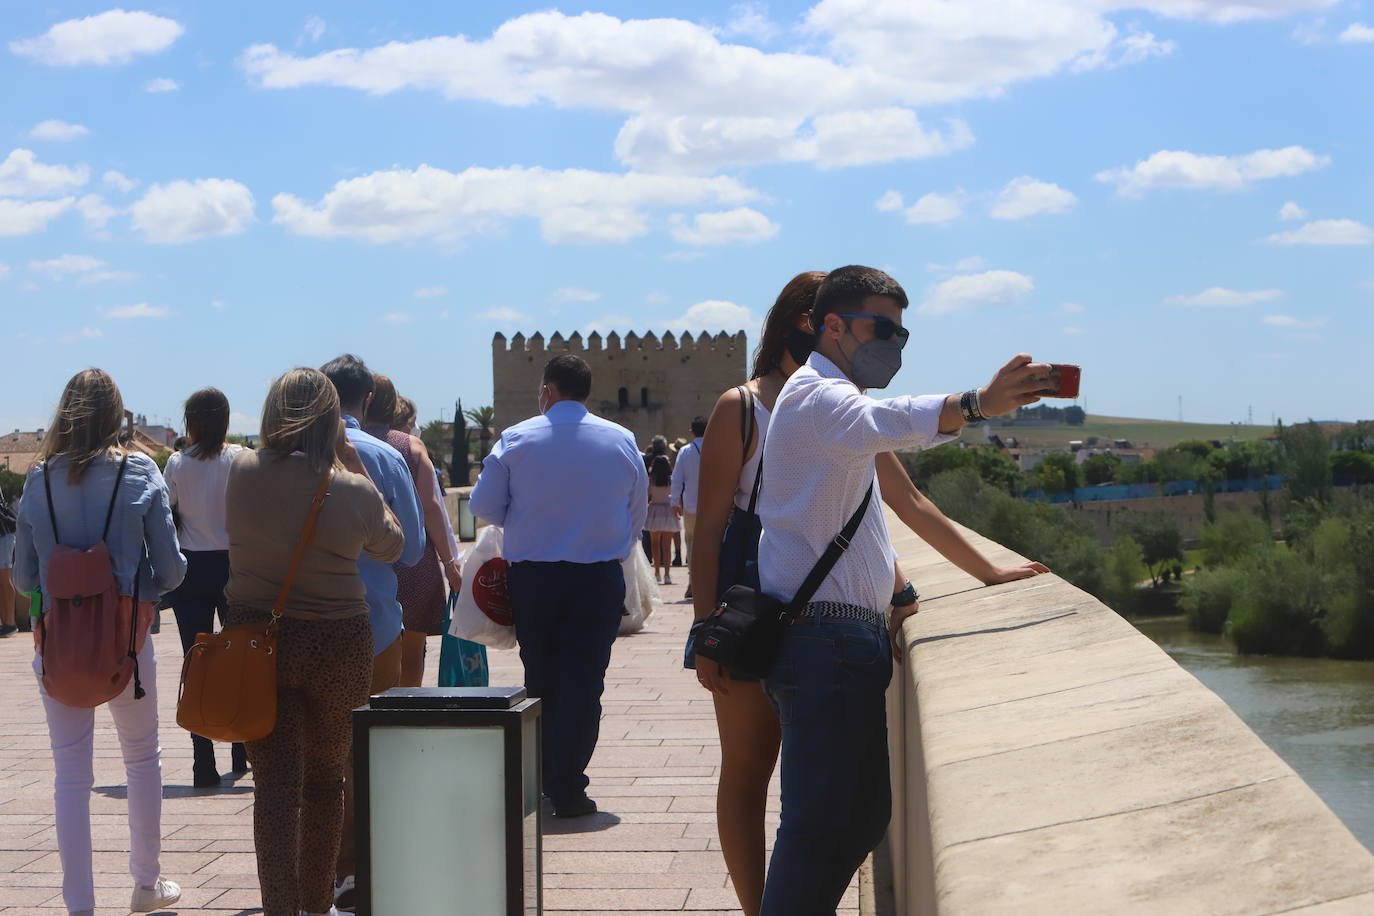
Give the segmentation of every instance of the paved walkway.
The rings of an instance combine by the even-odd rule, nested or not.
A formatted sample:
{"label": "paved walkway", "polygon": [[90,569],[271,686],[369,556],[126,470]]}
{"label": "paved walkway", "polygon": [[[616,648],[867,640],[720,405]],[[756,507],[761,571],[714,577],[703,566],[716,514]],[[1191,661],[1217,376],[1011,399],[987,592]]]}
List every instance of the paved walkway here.
{"label": "paved walkway", "polygon": [[[681,642],[691,612],[679,586],[664,588],[665,602],[643,633],[617,641],[608,675],[600,745],[588,775],[602,813],[583,822],[546,823],[544,887],[547,913],[649,913],[687,911],[702,915],[738,912],[716,838],[713,811],[719,753],[710,699],[681,667]],[[157,637],[159,701],[163,716],[164,766],[164,872],[184,886],[183,898],[174,912],[244,916],[261,912],[251,834],[252,777],[217,790],[191,790],[190,739],[174,725],[174,706],[180,666],[179,645],[169,611]],[[61,913],[60,872],[52,817],[52,768],[44,719],[31,672],[31,640],[27,633],[0,641],[0,885],[0,915]],[[95,787],[92,806],[99,916],[123,916],[129,892],[123,770],[109,714],[97,712]],[[494,684],[522,683],[522,668],[514,652],[491,652]],[[857,913],[857,890],[851,887],[843,913]],[[427,683],[434,683],[437,652],[433,652]],[[228,748],[222,748],[221,766],[228,767]]]}

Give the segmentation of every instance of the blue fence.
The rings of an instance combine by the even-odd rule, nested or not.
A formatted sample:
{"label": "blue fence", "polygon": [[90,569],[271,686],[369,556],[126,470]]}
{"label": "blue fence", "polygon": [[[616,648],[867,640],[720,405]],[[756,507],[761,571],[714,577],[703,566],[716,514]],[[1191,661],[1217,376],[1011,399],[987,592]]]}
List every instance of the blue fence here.
{"label": "blue fence", "polygon": [[[1160,484],[1112,484],[1078,488],[1074,490],[1048,494],[1041,490],[1028,491],[1023,495],[1026,499],[1056,503],[1078,503],[1100,501],[1152,498],[1203,493],[1203,485],[1197,481],[1176,481]],[[1274,491],[1282,489],[1284,477],[1276,474],[1265,477],[1257,477],[1218,482],[1213,488],[1214,493],[1261,491],[1267,490]]]}

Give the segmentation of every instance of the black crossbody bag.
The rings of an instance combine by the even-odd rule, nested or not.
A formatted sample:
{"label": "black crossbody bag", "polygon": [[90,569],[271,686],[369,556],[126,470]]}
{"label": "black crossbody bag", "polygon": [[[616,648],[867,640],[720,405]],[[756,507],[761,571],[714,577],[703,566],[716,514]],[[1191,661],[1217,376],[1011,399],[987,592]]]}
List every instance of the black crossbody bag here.
{"label": "black crossbody bag", "polygon": [[791,600],[785,603],[748,585],[734,584],[726,590],[716,611],[702,622],[696,637],[696,655],[714,660],[734,673],[750,677],[765,678],[770,674],[778,652],[784,630],[810,600],[848,547],[859,527],[871,501],[873,487],[871,483],[860,505],[841,531],[829,544]]}

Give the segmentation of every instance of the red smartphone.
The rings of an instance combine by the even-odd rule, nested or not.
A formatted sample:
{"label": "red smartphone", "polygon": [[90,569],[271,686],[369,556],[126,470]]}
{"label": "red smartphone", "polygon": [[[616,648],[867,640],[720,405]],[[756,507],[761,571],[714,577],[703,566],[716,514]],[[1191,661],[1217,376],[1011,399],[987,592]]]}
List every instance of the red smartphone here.
{"label": "red smartphone", "polygon": [[1081,369],[1078,365],[1062,364],[1051,364],[1051,369],[1047,379],[1049,385],[1036,393],[1046,397],[1075,399],[1079,396]]}

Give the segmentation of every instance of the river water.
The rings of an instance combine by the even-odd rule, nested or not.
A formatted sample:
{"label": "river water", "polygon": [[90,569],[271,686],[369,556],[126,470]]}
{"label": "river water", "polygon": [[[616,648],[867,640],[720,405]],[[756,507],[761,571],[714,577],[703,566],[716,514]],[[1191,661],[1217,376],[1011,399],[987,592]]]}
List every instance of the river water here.
{"label": "river water", "polygon": [[1133,620],[1137,627],[1223,700],[1316,791],[1368,849],[1374,850],[1374,663],[1238,655],[1223,636],[1191,632],[1182,617]]}

